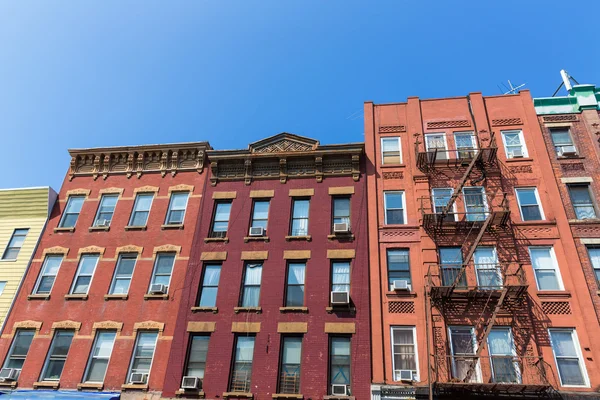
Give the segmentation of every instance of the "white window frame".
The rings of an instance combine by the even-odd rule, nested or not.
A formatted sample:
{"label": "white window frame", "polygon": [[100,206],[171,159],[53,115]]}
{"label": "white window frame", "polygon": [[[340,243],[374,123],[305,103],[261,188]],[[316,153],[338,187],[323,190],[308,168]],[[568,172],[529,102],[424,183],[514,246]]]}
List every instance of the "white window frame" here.
{"label": "white window frame", "polygon": [[[129,279],[129,286],[127,292],[121,295],[127,295],[131,286],[132,279],[137,265],[138,257],[141,255],[138,253],[120,253],[117,258],[117,261],[115,265],[115,268],[109,289],[109,294],[112,295],[116,293],[113,293],[117,279],[117,275],[119,264],[124,257],[129,258],[135,256],[134,266],[131,275]],[[123,277],[119,279],[124,279]]]}
{"label": "white window frame", "polygon": [[[545,216],[540,197],[538,191],[537,187],[532,187],[528,186],[530,187],[515,187],[515,192],[520,212],[521,220],[525,222],[523,214],[522,207],[519,196],[519,190],[533,190],[540,213],[541,217],[540,221],[546,220]],[[525,221],[528,222],[530,221]]]}
{"label": "white window frame", "polygon": [[[509,345],[511,349],[511,355],[516,358],[517,356],[514,339],[512,327],[508,326],[496,326],[491,329],[490,333],[494,330],[503,330],[508,331],[508,336],[510,341]],[[492,380],[496,383],[501,383],[499,382],[495,382],[496,377],[494,376],[493,359],[494,356],[491,352],[490,336],[487,337],[486,343],[488,351],[489,360],[490,366],[490,372]],[[517,384],[522,384],[522,371],[518,360],[514,360],[513,365],[518,380]]]}
{"label": "white window frame", "polygon": [[[428,133],[424,134],[424,137],[425,147],[428,152],[430,149],[428,144],[427,137],[436,136],[442,136],[444,143],[445,148],[444,149],[447,153],[448,149],[447,138],[446,132],[430,132],[432,133]],[[439,148],[436,149],[440,150]]]}
{"label": "white window frame", "polygon": [[[21,333],[28,331],[33,331],[34,335],[30,343],[24,358],[23,359],[23,363],[25,362],[32,345],[36,335],[35,331],[32,329],[28,329],[18,328],[15,332],[8,351],[1,368],[7,368],[11,360],[14,356],[14,349],[16,345],[16,341],[18,340]],[[20,373],[16,376],[20,375],[21,369],[17,369]]]}
{"label": "white window frame", "polygon": [[56,382],[60,381],[60,375],[58,379],[50,379],[45,377],[52,357],[57,358],[63,358],[63,356],[57,356],[52,354],[55,348],[56,344],[57,335],[61,332],[71,332],[72,334],[71,341],[67,355],[64,356],[64,361],[63,368],[61,371],[61,377],[64,369],[70,348],[73,344],[73,340],[75,336],[75,331],[70,329],[59,329],[54,331],[54,334],[52,338],[48,352],[46,355],[45,361],[40,376],[40,381],[45,382]]}
{"label": "white window frame", "polygon": [[[562,147],[570,146],[574,147],[575,151],[576,154],[579,155],[579,152],[577,146],[576,146],[574,138],[571,132],[571,127],[569,126],[559,126],[555,127],[550,127],[549,131],[550,133],[550,138],[554,148],[555,148],[555,153],[558,158],[560,158],[565,157],[562,155],[564,151]],[[566,129],[568,135],[571,142],[571,144],[555,144],[552,134],[553,131],[561,130],[562,129]],[[556,148],[559,147],[561,148],[560,154]]]}
{"label": "white window frame", "polygon": [[[141,193],[137,193],[135,199],[131,214],[128,222],[129,226],[147,226],[153,203],[153,202],[155,198],[155,194],[152,192],[139,192]],[[148,210],[148,214],[144,225],[130,225],[133,223],[135,214],[137,212],[146,212],[144,211],[139,210],[141,211],[136,210],[140,196],[150,196],[152,197]]]}
{"label": "white window frame", "polygon": [[[49,295],[51,292],[56,281],[57,276],[59,272],[65,257],[65,255],[61,254],[47,254],[44,259],[44,261],[40,269],[36,283],[33,290],[32,294],[38,294]],[[43,277],[46,276],[53,276],[48,274],[44,274],[44,270],[47,264],[48,257],[59,257],[61,258],[59,266],[49,291],[48,293],[38,293],[39,286]]]}
{"label": "white window frame", "polygon": [[481,220],[470,220],[470,222],[477,221],[475,222],[484,221],[488,217],[490,213],[490,209],[485,189],[485,187],[481,186],[464,186],[462,189],[463,202],[465,211],[465,220],[469,221],[468,217],[470,213],[467,206],[466,190],[476,188],[480,189],[483,201],[484,209],[485,209],[484,218]]}
{"label": "white window frame", "polygon": [[[61,216],[61,218],[58,225],[58,228],[75,228],[82,210],[83,206],[85,203],[87,196],[83,195],[72,195],[68,197],[68,198]],[[66,227],[63,225],[67,214],[67,210],[69,206],[69,205],[74,198],[82,198],[83,200],[81,208],[77,214],[77,218],[75,222],[72,227]]]}
{"label": "white window frame", "polygon": [[[478,348],[477,343],[477,339],[475,335],[475,331],[473,326],[456,325],[452,325],[447,327],[447,334],[448,336],[451,354],[451,369],[452,376],[456,375],[455,357],[459,357],[455,355],[455,354],[452,342],[452,328],[462,328],[464,329],[469,328],[470,330],[472,340],[473,352],[473,357],[476,353]],[[482,377],[481,364],[480,359],[477,361],[477,365],[475,369],[475,383],[482,383]]]}
{"label": "white window frame", "polygon": [[[553,289],[540,289],[540,287],[535,269],[533,265],[533,259],[531,255],[531,249],[549,249],[554,271],[555,271],[556,276],[559,287],[558,291],[563,291],[565,290],[563,282],[555,253],[553,246],[528,246],[528,250],[531,262],[532,270],[536,282],[536,286],[538,291],[553,291]],[[551,268],[545,268],[542,270],[548,270]]]}
{"label": "white window frame", "polygon": [[[114,344],[117,336],[117,331],[109,330],[97,330],[95,336],[93,344],[91,348],[86,367],[83,377],[84,377],[83,383],[103,383],[106,376],[114,348]],[[103,358],[105,357],[99,357],[93,355],[95,348],[98,342],[99,335],[106,332],[114,332],[115,334],[112,343],[111,348],[110,355],[107,359],[107,365],[104,374],[103,381],[92,381],[87,379],[92,362],[93,359]]]}
{"label": "white window frame", "polygon": [[[177,192],[172,192],[170,196],[169,203],[165,220],[164,225],[178,225],[184,223],[187,210],[187,207],[189,202],[190,192],[186,191],[175,191]],[[173,223],[169,222],[172,211],[181,211],[180,209],[174,210],[172,209],[173,203],[173,199],[175,195],[183,195],[184,193],[186,196],[186,200],[185,205],[183,209],[183,215],[180,223]]]}
{"label": "white window frame", "polygon": [[404,190],[392,190],[390,191],[385,191],[383,192],[384,208],[384,224],[388,226],[387,215],[387,198],[386,194],[392,194],[397,193],[401,194],[402,198],[403,215],[404,223],[400,225],[405,225],[409,222],[407,220],[406,199],[406,195]]}
{"label": "white window frame", "polygon": [[396,369],[395,365],[394,342],[394,331],[399,330],[412,331],[413,337],[413,342],[416,372],[416,376],[415,381],[420,382],[420,371],[418,351],[418,347],[416,331],[416,326],[391,326],[390,328],[392,352],[392,377],[394,382],[400,382],[396,378],[395,373]]}
{"label": "white window frame", "polygon": [[[445,187],[443,188],[433,188],[431,189],[431,193],[433,205],[433,212],[436,213],[435,202],[435,192],[437,191],[446,190],[450,190],[452,193],[449,195],[452,196],[454,189],[449,187]],[[453,217],[454,221],[457,221],[458,217],[457,210],[457,203],[455,200],[452,205],[453,213]]]}
{"label": "white window frame", "polygon": [[[98,264],[100,260],[100,254],[94,253],[85,253],[81,255],[79,260],[77,270],[70,289],[68,294],[83,294],[88,295],[93,281]],[[73,293],[77,283],[78,278],[81,276],[81,268],[83,263],[82,260],[87,256],[95,256],[97,257],[95,265],[91,275],[90,276],[90,281],[87,288],[86,293]]]}
{"label": "white window frame", "polygon": [[507,160],[508,159],[515,159],[509,151],[505,136],[505,134],[518,134],[522,152],[523,154],[523,158],[528,158],[529,156],[527,148],[525,143],[524,136],[522,130],[518,129],[519,130],[505,130],[501,131],[501,134],[504,147]]}
{"label": "white window frame", "polygon": [[[401,165],[403,162],[402,146],[401,141],[401,137],[382,137],[381,140],[381,161],[382,165]],[[384,160],[384,144],[383,146],[384,141],[388,140],[395,140],[393,139],[397,140],[398,145],[399,157],[399,164],[389,163],[386,164]]]}
{"label": "white window frame", "polygon": [[[0,261],[15,261],[17,260],[21,250],[29,233],[30,228],[15,228],[12,233],[5,247],[1,257],[0,256]],[[15,237],[17,231],[22,231],[20,230],[24,230],[26,231],[25,235],[20,234],[17,236],[23,236],[23,242],[20,247],[18,247],[19,250],[16,257],[14,258],[5,258],[6,253],[9,248],[16,248],[16,246],[12,246],[12,247],[10,245],[12,241]]]}
{"label": "white window frame", "polygon": [[102,194],[94,219],[92,227],[96,227],[100,225],[96,225],[99,220],[99,218],[101,211],[102,204],[105,199],[111,197],[116,197],[117,201],[116,200],[115,205],[112,212],[110,221],[108,225],[109,227],[112,222],[112,220],[114,216],[119,199],[120,195],[112,193]]}
{"label": "white window frame", "polygon": [[151,286],[156,283],[154,281],[156,276],[156,272],[158,265],[159,258],[160,256],[169,255],[173,255],[173,262],[171,267],[171,271],[169,275],[169,280],[167,286],[167,295],[170,289],[170,282],[172,278],[173,274],[173,271],[175,267],[175,263],[177,258],[177,254],[172,252],[158,252],[155,259],[149,286],[147,292],[149,292]]}
{"label": "white window frame", "polygon": [[572,328],[548,328],[549,335],[551,339],[552,331],[570,332],[579,362],[582,369],[582,372],[585,384],[583,385],[562,385],[562,378],[560,375],[560,369],[558,368],[558,364],[556,354],[552,345],[552,340],[550,340],[552,349],[553,356],[561,387],[590,387],[590,383],[586,365],[583,356],[577,334],[576,329]]}
{"label": "white window frame", "polygon": [[472,131],[460,131],[456,132],[453,132],[453,137],[455,146],[455,152],[456,150],[455,157],[459,159],[459,151],[469,151],[467,150],[462,150],[458,148],[456,137],[459,136],[470,136],[472,141],[472,146],[471,150],[473,151],[473,155],[477,154],[479,149],[478,147],[477,138],[474,132]]}
{"label": "white window frame", "polygon": [[135,356],[137,348],[141,335],[145,333],[151,333],[156,332],[156,338],[154,344],[153,352],[152,357],[148,371],[146,379],[146,384],[148,384],[153,365],[154,360],[154,356],[156,352],[157,343],[159,334],[159,332],[155,330],[139,330],[137,333],[135,342],[134,346],[132,350],[131,360],[130,361],[126,378],[127,383],[131,383],[132,368],[135,360]]}

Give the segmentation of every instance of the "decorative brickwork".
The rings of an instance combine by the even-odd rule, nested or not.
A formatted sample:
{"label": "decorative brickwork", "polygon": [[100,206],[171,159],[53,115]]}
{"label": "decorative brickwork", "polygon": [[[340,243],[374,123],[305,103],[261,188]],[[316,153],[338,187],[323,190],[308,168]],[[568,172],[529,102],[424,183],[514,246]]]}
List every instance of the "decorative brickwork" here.
{"label": "decorative brickwork", "polygon": [[573,122],[578,121],[577,115],[573,114],[570,114],[566,115],[559,115],[543,116],[543,122]]}
{"label": "decorative brickwork", "polygon": [[435,129],[456,128],[469,127],[471,126],[469,121],[467,120],[452,120],[448,121],[437,121],[427,122],[427,129]]}
{"label": "decorative brickwork", "polygon": [[544,312],[549,315],[563,315],[572,314],[571,310],[570,303],[565,301],[553,301],[549,302],[542,302],[542,308]]}
{"label": "decorative brickwork", "polygon": [[492,120],[492,126],[499,126],[518,125],[522,125],[523,122],[522,122],[521,118],[516,117],[516,118],[495,119]]}
{"label": "decorative brickwork", "polygon": [[397,125],[395,126],[380,126],[379,129],[379,133],[388,133],[405,132],[406,130],[406,126],[402,125]]}
{"label": "decorative brickwork", "polygon": [[383,179],[387,180],[396,179],[403,179],[404,177],[404,173],[401,171],[395,171],[393,172],[383,172]]}
{"label": "decorative brickwork", "polygon": [[411,314],[415,313],[415,305],[413,301],[390,301],[388,304],[388,312],[395,314]]}
{"label": "decorative brickwork", "polygon": [[564,163],[560,164],[562,171],[566,172],[575,171],[585,171],[585,167],[583,163],[578,162],[576,163]]}

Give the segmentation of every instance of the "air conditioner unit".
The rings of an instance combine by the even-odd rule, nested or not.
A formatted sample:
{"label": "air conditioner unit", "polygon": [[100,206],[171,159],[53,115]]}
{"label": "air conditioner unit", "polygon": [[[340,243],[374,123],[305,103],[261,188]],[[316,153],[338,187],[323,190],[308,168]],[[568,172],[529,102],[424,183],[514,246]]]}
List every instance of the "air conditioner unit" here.
{"label": "air conditioner unit", "polygon": [[475,150],[473,149],[464,149],[458,151],[458,155],[459,159],[470,159],[474,158],[475,154]]}
{"label": "air conditioner unit", "polygon": [[348,396],[349,394],[348,385],[336,384],[332,384],[331,391],[332,395],[344,396]]}
{"label": "air conditioner unit", "polygon": [[147,380],[148,374],[142,373],[132,373],[130,376],[130,383],[133,384],[145,384]]}
{"label": "air conditioner unit", "polygon": [[521,148],[513,148],[511,152],[512,158],[523,158],[524,156],[523,152]]}
{"label": "air conditioner unit", "polygon": [[96,221],[96,226],[101,227],[105,227],[110,225],[111,220],[103,219]]}
{"label": "air conditioner unit", "polygon": [[166,294],[167,290],[167,286],[163,284],[152,284],[150,287],[149,293],[152,294]]}
{"label": "air conditioner unit", "polygon": [[349,224],[347,223],[335,223],[333,229],[334,227],[334,233],[345,233],[349,232]]}
{"label": "air conditioner unit", "polygon": [[407,280],[394,280],[393,283],[393,290],[397,291],[404,290],[410,290],[410,285],[409,285]]}
{"label": "air conditioner unit", "polygon": [[349,303],[349,293],[345,291],[332,291],[331,294],[331,304],[334,305],[348,305]]}
{"label": "air conditioner unit", "polygon": [[2,368],[0,371],[0,381],[13,381],[17,379],[19,373],[19,369],[9,368]]}
{"label": "air conditioner unit", "polygon": [[568,146],[562,146],[561,150],[562,156],[573,156],[577,154],[575,147],[575,146],[570,145]]}
{"label": "air conditioner unit", "polygon": [[416,375],[414,371],[410,370],[397,370],[395,371],[396,377],[395,381],[411,382],[416,380]]}
{"label": "air conditioner unit", "polygon": [[262,227],[251,227],[249,232],[249,236],[264,236],[264,228]]}
{"label": "air conditioner unit", "polygon": [[201,386],[202,381],[198,377],[190,376],[184,376],[182,380],[181,388],[184,389],[194,390],[201,389],[202,385]]}

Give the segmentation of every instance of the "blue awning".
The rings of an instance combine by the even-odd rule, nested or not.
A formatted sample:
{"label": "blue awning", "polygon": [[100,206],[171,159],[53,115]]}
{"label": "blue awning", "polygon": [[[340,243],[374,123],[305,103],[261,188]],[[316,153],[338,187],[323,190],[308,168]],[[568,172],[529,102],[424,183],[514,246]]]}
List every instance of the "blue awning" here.
{"label": "blue awning", "polygon": [[0,399],[4,400],[15,399],[36,399],[59,400],[74,400],[78,399],[85,400],[103,399],[108,400],[116,400],[120,399],[120,392],[83,392],[79,391],[57,390],[16,390],[14,391],[0,392]]}

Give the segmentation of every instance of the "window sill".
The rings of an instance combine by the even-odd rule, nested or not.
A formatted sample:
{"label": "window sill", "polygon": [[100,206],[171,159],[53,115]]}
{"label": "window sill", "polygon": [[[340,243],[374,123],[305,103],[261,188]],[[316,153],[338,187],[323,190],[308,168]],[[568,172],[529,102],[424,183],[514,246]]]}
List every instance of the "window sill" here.
{"label": "window sill", "polygon": [[141,390],[145,391],[148,390],[148,384],[123,384],[121,387],[122,390]]}
{"label": "window sill", "polygon": [[524,162],[532,162],[533,160],[534,159],[528,157],[526,158],[507,158],[506,161],[507,163]]}
{"label": "window sill", "polygon": [[397,297],[408,298],[406,297],[416,298],[417,296],[417,292],[411,291],[403,291],[397,290],[399,291],[390,291],[386,292],[386,296],[388,297],[399,298]]}
{"label": "window sill", "polygon": [[513,221],[512,224],[516,226],[521,226],[536,225],[534,226],[544,225],[555,226],[556,222],[552,220],[532,220],[530,221]]}
{"label": "window sill", "polygon": [[199,397],[197,398],[202,398],[206,397],[204,391],[195,390],[187,389],[180,389],[175,392],[176,395],[182,396],[180,395]]}
{"label": "window sill", "polygon": [[182,230],[184,229],[184,225],[182,224],[164,224],[162,225],[161,226],[161,230]]}
{"label": "window sill", "polygon": [[385,164],[381,163],[380,166],[380,168],[405,168],[406,166],[407,165],[403,163],[399,164]]}
{"label": "window sill", "polygon": [[52,389],[57,390],[59,387],[59,381],[43,381],[41,382],[34,382],[33,384],[33,388],[36,389],[40,388],[45,389]]}
{"label": "window sill", "polygon": [[17,261],[16,257],[15,259],[4,259],[0,260],[0,262],[15,262]]}
{"label": "window sill", "polygon": [[308,307],[280,307],[279,310],[282,313],[308,313]]}
{"label": "window sill", "polygon": [[312,236],[310,235],[307,235],[303,236],[285,236],[285,240],[287,241],[298,240],[312,241]]}
{"label": "window sill", "polygon": [[104,301],[115,300],[127,300],[128,298],[128,294],[108,294],[104,295]]}
{"label": "window sill", "polygon": [[102,231],[108,231],[110,230],[110,226],[91,226],[93,227],[89,227],[88,230],[89,232]]}
{"label": "window sill", "polygon": [[269,242],[270,240],[268,236],[247,236],[249,237],[244,237],[244,242],[246,243],[250,241],[260,241]]}
{"label": "window sill", "polygon": [[13,389],[17,387],[18,382],[16,381],[12,381],[10,382],[0,382],[0,387],[2,387],[13,388]]}
{"label": "window sill", "polygon": [[224,392],[222,395],[223,398],[230,398],[228,397],[237,398],[253,398],[253,393],[249,392]]}
{"label": "window sill", "polygon": [[572,294],[568,291],[553,291],[547,290],[549,291],[539,291],[536,293],[538,297],[545,298],[570,298]]}
{"label": "window sill", "polygon": [[575,155],[573,156],[566,157],[564,156],[557,156],[557,158],[559,161],[566,160],[570,160],[585,159],[585,157],[579,155]]}
{"label": "window sill", "polygon": [[302,399],[305,397],[301,394],[286,394],[274,393],[273,395],[272,393],[272,398],[277,399]]}
{"label": "window sill", "polygon": [[205,243],[216,242],[221,242],[228,243],[229,241],[228,237],[223,237],[225,238],[205,238],[204,241]]}
{"label": "window sill", "polygon": [[591,218],[587,219],[569,219],[568,221],[569,223],[580,224],[593,223],[595,224],[600,223],[600,219],[598,218]]}
{"label": "window sill", "polygon": [[50,298],[50,294],[31,294],[26,298],[29,300],[49,300]]}
{"label": "window sill", "polygon": [[80,390],[91,390],[91,389],[100,391],[103,390],[104,385],[102,384],[104,383],[80,383],[77,385],[77,389]]}
{"label": "window sill", "polygon": [[86,300],[88,299],[88,295],[86,294],[68,294],[63,297],[67,300]]}
{"label": "window sill", "polygon": [[75,227],[56,227],[58,228],[54,228],[54,233],[65,232],[73,232],[75,231]]}
{"label": "window sill", "polygon": [[145,294],[144,296],[144,300],[167,300],[169,299],[169,295],[167,294]]}
{"label": "window sill", "polygon": [[128,226],[130,225],[124,227],[126,228],[123,228],[127,231],[131,231],[138,230],[143,231],[147,230],[147,226],[146,225],[142,226]]}
{"label": "window sill", "polygon": [[205,312],[211,312],[215,314],[219,313],[218,312],[218,308],[216,307],[201,307],[197,306],[195,307],[191,307],[191,309],[192,313]]}
{"label": "window sill", "polygon": [[356,313],[356,308],[353,306],[345,306],[347,307],[340,306],[336,306],[334,307],[330,306],[325,308],[326,312],[330,314],[334,313],[343,312]]}
{"label": "window sill", "polygon": [[355,400],[355,397],[353,396],[341,396],[333,395],[323,396],[323,400]]}
{"label": "window sill", "polygon": [[250,313],[252,312],[256,312],[257,314],[262,313],[262,307],[234,307],[234,311],[236,314],[242,312],[246,312]]}

